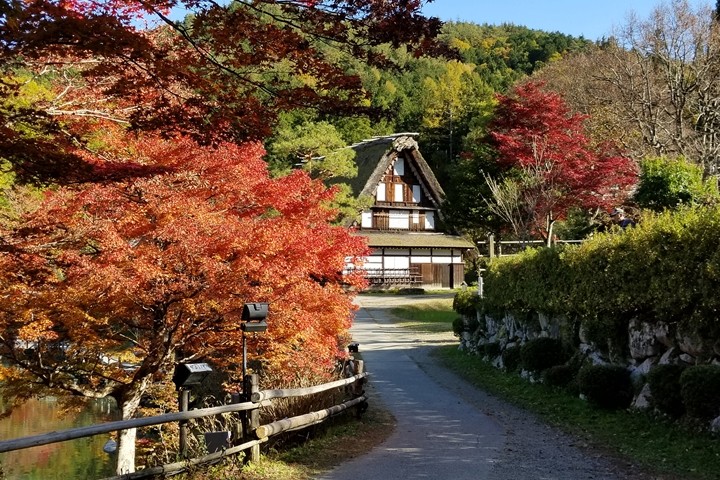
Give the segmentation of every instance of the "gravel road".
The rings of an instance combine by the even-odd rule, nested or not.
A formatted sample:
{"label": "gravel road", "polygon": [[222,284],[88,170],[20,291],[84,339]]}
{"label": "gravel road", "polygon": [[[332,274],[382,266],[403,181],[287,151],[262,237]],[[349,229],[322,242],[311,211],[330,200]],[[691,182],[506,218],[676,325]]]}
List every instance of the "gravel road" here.
{"label": "gravel road", "polygon": [[533,416],[479,390],[433,362],[429,355],[431,349],[439,345],[458,344],[452,334],[424,334],[400,328],[389,319],[389,308],[399,305],[433,300],[426,296],[363,296],[358,297],[357,302],[360,306],[352,331],[354,341],[358,342],[370,377],[370,407],[381,401],[392,413],[397,421],[395,431],[387,440],[367,454],[352,460],[321,476],[321,480],[443,479],[510,480],[539,479],[546,480],[648,480],[655,478],[644,474],[633,466],[597,453],[582,442],[542,423]]}

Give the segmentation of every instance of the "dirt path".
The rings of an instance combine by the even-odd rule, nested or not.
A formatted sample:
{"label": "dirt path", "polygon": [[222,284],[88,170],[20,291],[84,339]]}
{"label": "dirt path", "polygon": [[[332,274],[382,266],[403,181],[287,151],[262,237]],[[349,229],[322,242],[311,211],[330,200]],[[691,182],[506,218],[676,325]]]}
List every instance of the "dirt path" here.
{"label": "dirt path", "polygon": [[618,480],[647,478],[627,465],[617,463],[590,451],[576,440],[539,422],[532,416],[476,389],[432,361],[428,354],[434,346],[458,343],[452,334],[425,334],[399,328],[390,320],[389,309],[397,305],[434,300],[428,297],[360,296],[357,301],[361,307],[352,330],[354,339],[358,342],[373,386],[370,401],[370,409],[374,400],[385,404],[395,417],[397,426],[392,435],[368,454],[350,461],[319,478],[323,480],[427,479],[476,479],[501,480],[534,479],[578,480],[588,479]]}

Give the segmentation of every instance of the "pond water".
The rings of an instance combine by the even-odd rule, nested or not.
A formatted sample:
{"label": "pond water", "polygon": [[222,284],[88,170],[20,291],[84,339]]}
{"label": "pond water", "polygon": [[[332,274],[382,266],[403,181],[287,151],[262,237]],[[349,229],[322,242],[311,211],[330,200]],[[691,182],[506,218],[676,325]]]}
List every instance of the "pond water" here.
{"label": "pond water", "polygon": [[[104,452],[103,447],[110,437],[109,434],[79,439],[0,454],[0,478],[11,480],[57,480],[95,479],[114,475],[115,458]],[[56,400],[51,398],[34,399],[15,409],[10,416],[0,419],[0,441],[94,424],[117,419],[117,414],[113,411],[114,403],[111,399],[93,400],[82,413],[64,415]]]}

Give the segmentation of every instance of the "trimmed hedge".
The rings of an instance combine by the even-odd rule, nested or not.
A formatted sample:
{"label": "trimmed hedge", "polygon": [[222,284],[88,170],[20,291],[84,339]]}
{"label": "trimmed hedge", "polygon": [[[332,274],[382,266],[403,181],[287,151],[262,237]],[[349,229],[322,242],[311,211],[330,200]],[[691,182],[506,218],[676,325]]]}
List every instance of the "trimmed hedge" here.
{"label": "trimmed hedge", "polygon": [[529,371],[539,373],[551,367],[562,364],[567,360],[561,341],[558,339],[546,337],[540,337],[529,341],[522,346],[520,353],[521,364],[523,368]]}
{"label": "trimmed hedge", "polygon": [[462,315],[470,317],[475,316],[480,304],[480,298],[475,289],[465,289],[467,290],[462,290],[456,293],[453,300],[453,310]]}
{"label": "trimmed hedge", "polygon": [[609,409],[624,409],[630,406],[633,396],[633,389],[630,374],[626,368],[615,365],[585,365],[578,374],[578,385],[580,393],[586,396],[588,401],[598,407]]}
{"label": "trimmed hedge", "polygon": [[521,363],[521,346],[517,345],[503,349],[502,354],[501,354],[504,367],[506,371],[511,372],[517,371]]}
{"label": "trimmed hedge", "polygon": [[699,365],[689,367],[682,372],[679,379],[681,395],[686,410],[689,416],[700,419],[711,419],[720,415],[720,366],[716,365]]}
{"label": "trimmed hedge", "polygon": [[680,378],[686,367],[682,365],[658,365],[651,369],[648,375],[648,381],[651,392],[651,403],[657,410],[674,418],[678,418],[682,416],[685,410],[682,399],[680,383]]}
{"label": "trimmed hedge", "polygon": [[[709,339],[720,339],[720,323],[714,319],[720,308],[720,251],[720,206],[708,207],[689,207],[677,211],[658,214],[646,212],[636,227],[622,232],[614,231],[598,234],[579,246],[563,246],[552,248],[529,249],[515,256],[493,259],[484,277],[485,297],[472,299],[480,310],[486,312],[536,312],[582,319],[590,340],[599,345],[607,345],[608,338],[622,342],[631,318],[653,321],[679,322]],[[456,298],[456,310],[462,312],[471,307],[471,292],[460,292]]]}

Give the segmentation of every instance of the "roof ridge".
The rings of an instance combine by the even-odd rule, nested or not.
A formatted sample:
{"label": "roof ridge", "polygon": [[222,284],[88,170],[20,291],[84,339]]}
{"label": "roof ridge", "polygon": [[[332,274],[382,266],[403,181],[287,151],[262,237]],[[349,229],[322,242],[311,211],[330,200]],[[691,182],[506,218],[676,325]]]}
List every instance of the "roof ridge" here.
{"label": "roof ridge", "polygon": [[364,139],[345,148],[354,148],[361,145],[390,140],[394,140],[401,137],[418,137],[420,133],[412,132],[401,132],[403,133],[398,133],[381,136],[372,137],[368,139]]}

